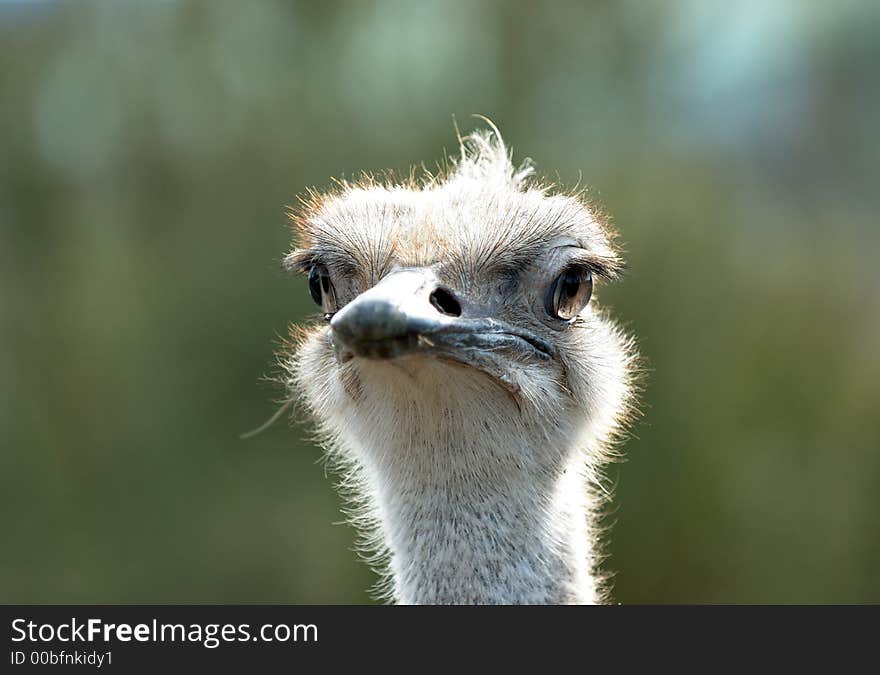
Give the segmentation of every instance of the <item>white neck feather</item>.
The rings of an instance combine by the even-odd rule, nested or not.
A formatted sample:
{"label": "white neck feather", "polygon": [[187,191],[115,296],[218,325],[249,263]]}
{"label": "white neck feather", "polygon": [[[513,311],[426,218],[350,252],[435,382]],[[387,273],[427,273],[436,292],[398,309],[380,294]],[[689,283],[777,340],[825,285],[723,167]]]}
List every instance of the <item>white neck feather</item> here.
{"label": "white neck feather", "polygon": [[[581,411],[557,409],[557,415],[521,416],[512,399],[499,398],[499,388],[481,375],[463,371],[450,378],[448,367],[422,365],[408,374],[368,365],[358,367],[359,391],[384,393],[380,396],[363,395],[343,419],[324,418],[333,431],[335,452],[356,476],[355,493],[373,525],[368,546],[388,552],[393,598],[401,603],[591,603],[599,599],[592,573],[593,557],[586,429],[562,423],[558,419],[584,419]],[[551,429],[535,419],[554,419]],[[481,411],[466,402],[483,402]],[[337,396],[351,397],[351,392],[335,391]]]}
{"label": "white neck feather", "polygon": [[[465,480],[442,480],[430,483],[403,472],[391,480],[385,475],[374,494],[376,512],[391,555],[390,562],[396,600],[405,604],[469,603],[592,603],[598,599],[591,574],[588,525],[589,511],[581,472],[573,466],[554,475],[543,476],[538,483],[523,484],[512,477],[488,485]],[[468,450],[449,447],[442,450],[452,455]],[[426,449],[414,448],[415,453]]]}

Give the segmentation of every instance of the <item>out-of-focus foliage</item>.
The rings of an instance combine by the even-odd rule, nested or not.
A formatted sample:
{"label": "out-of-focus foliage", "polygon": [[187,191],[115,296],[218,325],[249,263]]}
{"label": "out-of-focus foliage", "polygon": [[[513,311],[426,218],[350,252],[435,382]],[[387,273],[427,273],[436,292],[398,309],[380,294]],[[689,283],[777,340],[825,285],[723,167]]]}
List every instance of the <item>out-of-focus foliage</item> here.
{"label": "out-of-focus foliage", "polygon": [[467,131],[473,112],[491,116],[516,152],[567,184],[588,183],[622,232],[631,269],[625,280],[600,294],[637,336],[649,364],[642,418],[626,446],[628,461],[610,468],[616,489],[608,562],[620,602],[825,602],[880,601],[880,241],[878,183],[880,176],[880,5],[870,2],[463,2],[20,2],[0,1],[0,514],[0,600],[34,602],[265,601],[290,602],[367,602],[372,575],[350,550],[353,538],[305,426],[277,426],[248,442],[237,436],[267,418],[281,392],[264,382],[280,335],[312,310],[304,281],[285,277],[278,264],[289,242],[283,211],[304,188],[364,169],[399,168],[455,151],[452,114]]}

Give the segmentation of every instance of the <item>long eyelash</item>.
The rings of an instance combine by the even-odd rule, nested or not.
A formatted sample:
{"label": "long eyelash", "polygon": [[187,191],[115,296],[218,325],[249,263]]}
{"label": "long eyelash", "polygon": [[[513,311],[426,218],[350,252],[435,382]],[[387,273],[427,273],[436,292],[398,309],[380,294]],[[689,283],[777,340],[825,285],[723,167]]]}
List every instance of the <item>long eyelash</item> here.
{"label": "long eyelash", "polygon": [[283,266],[286,271],[293,273],[308,273],[311,268],[317,263],[316,257],[313,250],[308,249],[303,250],[297,250],[293,251],[286,256],[283,261]]}
{"label": "long eyelash", "polygon": [[307,273],[314,265],[322,265],[327,268],[336,270],[345,275],[354,274],[357,270],[356,264],[346,255],[334,250],[323,250],[322,249],[302,249],[293,251],[285,257],[283,265],[286,270],[293,273]]}
{"label": "long eyelash", "polygon": [[587,270],[595,277],[599,277],[608,281],[612,281],[620,277],[625,271],[625,267],[622,262],[616,259],[607,259],[591,257],[584,257],[582,258],[576,258],[570,261],[570,265],[582,267]]}

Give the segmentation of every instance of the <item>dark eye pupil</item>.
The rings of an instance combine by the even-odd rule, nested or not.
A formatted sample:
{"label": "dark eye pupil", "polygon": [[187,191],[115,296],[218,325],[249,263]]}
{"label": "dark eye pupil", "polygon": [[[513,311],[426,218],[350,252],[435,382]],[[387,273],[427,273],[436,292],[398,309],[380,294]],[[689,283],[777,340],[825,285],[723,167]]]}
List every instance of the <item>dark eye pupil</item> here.
{"label": "dark eye pupil", "polygon": [[336,302],[335,291],[327,269],[322,265],[315,264],[309,271],[308,282],[310,295],[315,303],[320,307],[324,314],[326,320],[329,320],[338,308]]}
{"label": "dark eye pupil", "polygon": [[323,304],[323,299],[322,288],[329,284],[329,281],[326,275],[321,273],[321,270],[316,266],[311,268],[308,279],[310,295],[315,303],[320,306]]}
{"label": "dark eye pupil", "polygon": [[562,292],[564,297],[570,299],[576,296],[580,287],[581,281],[581,274],[570,271],[565,274],[562,280]]}

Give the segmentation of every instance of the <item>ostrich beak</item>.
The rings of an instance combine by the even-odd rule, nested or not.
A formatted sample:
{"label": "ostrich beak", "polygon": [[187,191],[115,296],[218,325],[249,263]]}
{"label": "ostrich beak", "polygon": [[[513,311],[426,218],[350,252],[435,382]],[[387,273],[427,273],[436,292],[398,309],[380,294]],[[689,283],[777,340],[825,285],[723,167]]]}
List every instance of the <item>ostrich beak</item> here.
{"label": "ostrich beak", "polygon": [[431,305],[429,295],[439,286],[435,275],[431,269],[402,269],[389,274],[372,288],[357,297],[334,315],[330,323],[333,342],[339,355],[383,359],[391,358],[413,351],[418,345],[419,338],[437,331],[450,324],[453,318],[441,313]]}
{"label": "ostrich beak", "polygon": [[[486,353],[513,352],[528,358],[551,359],[555,354],[555,347],[533,332],[487,316],[465,317],[460,303],[449,291],[442,289],[434,271],[429,268],[409,268],[393,271],[372,288],[357,297],[334,315],[330,323],[331,336],[337,355],[343,362],[356,356],[372,359],[389,359],[413,353],[427,353],[455,360],[487,370],[481,364],[487,360]],[[476,307],[468,307],[468,313],[480,310]]]}

